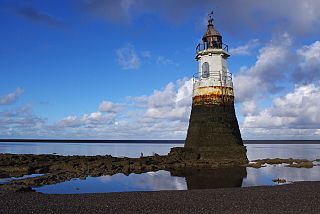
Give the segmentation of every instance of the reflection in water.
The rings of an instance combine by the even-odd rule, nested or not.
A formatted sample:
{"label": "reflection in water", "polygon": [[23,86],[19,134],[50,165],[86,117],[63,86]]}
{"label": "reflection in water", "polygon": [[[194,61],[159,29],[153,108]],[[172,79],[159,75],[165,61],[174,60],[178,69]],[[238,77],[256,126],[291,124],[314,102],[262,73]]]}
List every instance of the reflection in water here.
{"label": "reflection in water", "polygon": [[161,170],[156,172],[150,172],[139,174],[134,174],[134,173],[127,175],[120,173],[110,176],[88,177],[84,180],[79,179],[75,179],[55,184],[34,188],[33,189],[38,192],[50,194],[68,194],[91,193],[116,192],[139,191],[148,191],[171,190],[186,190],[187,188],[186,182],[184,177],[171,176],[170,172]]}
{"label": "reflection in water", "polygon": [[38,192],[50,194],[68,194],[87,193],[110,192],[140,191],[176,190],[207,189],[233,187],[241,187],[243,179],[246,175],[246,168],[225,168],[227,169],[203,170],[186,170],[172,171],[168,172],[163,170],[155,172],[150,172],[139,174],[131,174],[127,176],[121,173],[110,176],[92,177],[88,177],[84,180],[76,179],[51,185],[47,185],[33,189]]}
{"label": "reflection in water", "polygon": [[233,168],[209,169],[197,170],[191,169],[179,170],[174,170],[170,171],[172,176],[185,177],[187,183],[187,187],[189,190],[194,189],[212,189],[217,188],[238,187],[242,186],[243,179],[247,174],[246,168],[242,167],[235,167]]}
{"label": "reflection in water", "polygon": [[309,169],[305,168],[294,168],[277,165],[267,165],[269,166],[257,169],[253,168],[249,168],[247,169],[248,175],[244,180],[242,186],[245,187],[249,186],[272,185],[277,185],[271,180],[279,178],[284,179],[288,182],[307,181],[319,181],[320,179],[320,167],[318,166]]}

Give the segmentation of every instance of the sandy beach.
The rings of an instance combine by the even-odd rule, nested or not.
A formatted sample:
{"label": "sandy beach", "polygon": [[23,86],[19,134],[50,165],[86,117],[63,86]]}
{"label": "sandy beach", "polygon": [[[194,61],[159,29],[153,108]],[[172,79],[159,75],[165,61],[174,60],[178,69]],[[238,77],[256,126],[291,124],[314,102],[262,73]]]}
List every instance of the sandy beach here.
{"label": "sandy beach", "polygon": [[4,192],[0,193],[0,203],[1,213],[320,213],[320,182],[300,182],[293,184],[269,187],[271,186],[240,188],[232,188],[204,190],[172,191],[144,192],[101,193],[99,194],[47,195],[33,192]]}

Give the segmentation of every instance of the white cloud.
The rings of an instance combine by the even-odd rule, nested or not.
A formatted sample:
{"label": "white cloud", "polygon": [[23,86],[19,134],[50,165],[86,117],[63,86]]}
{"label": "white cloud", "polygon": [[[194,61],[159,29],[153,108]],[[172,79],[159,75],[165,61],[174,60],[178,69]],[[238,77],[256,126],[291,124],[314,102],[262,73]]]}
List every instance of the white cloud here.
{"label": "white cloud", "polygon": [[242,115],[246,116],[250,115],[254,115],[258,113],[260,110],[258,106],[258,105],[257,101],[252,99],[252,100],[243,101],[241,104],[240,110],[241,110]]}
{"label": "white cloud", "polygon": [[46,132],[45,128],[45,124],[46,120],[34,114],[33,110],[32,110],[31,106],[27,106],[13,110],[4,111],[0,111],[0,136],[14,137],[17,136],[23,136],[27,137],[36,135],[40,135],[45,132]]}
{"label": "white cloud", "polygon": [[[274,92],[279,89],[284,79],[286,74],[285,70],[290,64],[290,55],[291,39],[288,34],[283,34],[279,37],[275,38],[268,44],[260,49],[255,65],[249,68],[242,68],[234,77],[235,96],[237,101],[241,102],[253,99],[256,99],[268,92]],[[279,44],[279,40],[283,41]]]}
{"label": "white cloud", "polygon": [[244,45],[243,45],[233,48],[232,48],[228,51],[233,55],[237,56],[238,54],[238,56],[243,55],[251,55],[254,48],[255,48],[259,45],[259,41],[258,39],[254,39],[249,41]]}
{"label": "white cloud", "polygon": [[117,113],[122,110],[123,106],[120,104],[116,104],[112,102],[108,101],[103,101],[99,106],[99,111],[103,112],[116,113]]}
{"label": "white cloud", "polygon": [[135,50],[133,45],[129,44],[127,44],[127,45],[123,47],[116,50],[117,60],[122,69],[127,69],[125,70],[132,69],[138,69],[140,66],[140,59]]}
{"label": "white cloud", "polygon": [[68,116],[62,119],[56,123],[53,127],[54,129],[73,128],[97,128],[101,126],[108,126],[115,123],[115,119],[118,113],[122,110],[124,106],[121,104],[116,104],[109,101],[102,101],[98,108],[98,111],[87,114],[83,114],[82,116],[73,116],[75,115]]}
{"label": "white cloud", "polygon": [[97,111],[98,112],[93,112],[89,114],[85,114],[80,117],[74,116],[68,116],[62,119],[55,124],[55,128],[60,128],[58,129],[65,128],[77,128],[81,127],[88,128],[103,126],[107,126],[109,124],[114,122],[115,114],[107,114]]}
{"label": "white cloud", "polygon": [[320,79],[320,41],[317,41],[310,45],[307,45],[297,50],[297,55],[299,59],[300,62],[295,71],[293,75],[293,80],[296,82],[310,83],[311,82]]}
{"label": "white cloud", "polygon": [[275,137],[275,134],[280,134],[280,138],[284,136],[294,136],[294,135],[307,137],[319,135],[320,119],[320,102],[320,84],[309,84],[307,85],[296,85],[294,90],[284,96],[280,97],[274,99],[271,106],[254,115],[249,115],[243,120],[242,128],[248,132],[256,133],[261,136]]}
{"label": "white cloud", "polygon": [[0,97],[0,105],[6,105],[14,103],[18,98],[20,94],[22,94],[24,91],[24,89],[20,88],[19,86],[15,91],[7,94]]}
{"label": "white cloud", "polygon": [[163,56],[158,56],[156,62],[157,64],[164,65],[173,65],[177,66],[178,64],[173,61],[173,60],[166,58]]}
{"label": "white cloud", "polygon": [[302,48],[297,50],[298,55],[302,56],[303,57],[305,61],[319,60],[320,56],[320,41],[315,41],[314,43],[310,45],[306,45]]}
{"label": "white cloud", "polygon": [[175,85],[172,83],[168,83],[162,92],[161,90],[154,90],[153,94],[149,96],[142,96],[133,98],[137,103],[138,105],[148,107],[161,107],[170,105],[174,103],[174,89]]}
{"label": "white cloud", "polygon": [[241,102],[247,101],[253,99],[256,95],[257,97],[257,90],[259,90],[259,85],[261,80],[256,76],[248,74],[250,73],[246,70],[244,71],[239,73],[234,76],[234,89],[235,97],[236,101]]}
{"label": "white cloud", "polygon": [[184,121],[188,120],[190,112],[192,92],[192,79],[187,80],[186,78],[182,80],[178,80],[176,84],[170,83],[166,86],[164,90],[162,91],[155,90],[152,95],[139,97],[134,98],[139,106],[144,106],[146,109],[144,117],[149,118],[159,118],[173,120],[179,120]]}
{"label": "white cloud", "polygon": [[59,121],[58,126],[63,127],[77,127],[81,126],[81,123],[82,125],[81,119],[76,116],[68,116],[64,118]]}
{"label": "white cloud", "polygon": [[103,125],[109,123],[107,122],[111,122],[114,117],[114,114],[104,114],[98,111],[97,112],[93,112],[89,114],[84,114],[82,118],[82,121],[87,125],[94,125],[92,124],[99,125]]}

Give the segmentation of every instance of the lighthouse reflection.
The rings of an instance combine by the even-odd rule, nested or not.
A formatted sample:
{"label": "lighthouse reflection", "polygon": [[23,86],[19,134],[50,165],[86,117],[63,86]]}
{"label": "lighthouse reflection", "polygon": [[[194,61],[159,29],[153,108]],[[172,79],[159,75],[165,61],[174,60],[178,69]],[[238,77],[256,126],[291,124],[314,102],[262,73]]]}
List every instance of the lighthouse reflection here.
{"label": "lighthouse reflection", "polygon": [[241,187],[244,179],[247,175],[247,171],[245,167],[233,167],[231,168],[207,169],[192,169],[174,170],[170,170],[171,176],[184,177],[186,180],[187,188],[188,190],[197,189],[207,189],[222,188],[237,187]]}

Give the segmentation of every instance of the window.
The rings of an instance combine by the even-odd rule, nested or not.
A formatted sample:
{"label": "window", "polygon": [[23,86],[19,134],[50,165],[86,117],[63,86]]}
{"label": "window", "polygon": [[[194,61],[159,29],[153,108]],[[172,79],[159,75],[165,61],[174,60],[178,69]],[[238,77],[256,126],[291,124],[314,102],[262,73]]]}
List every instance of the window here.
{"label": "window", "polygon": [[209,76],[209,63],[208,62],[204,62],[202,65],[202,78],[208,78]]}

